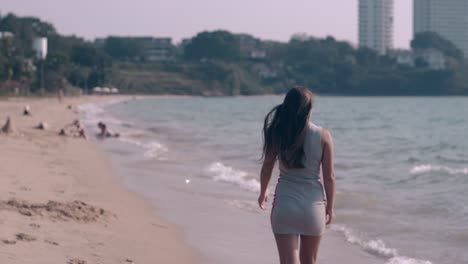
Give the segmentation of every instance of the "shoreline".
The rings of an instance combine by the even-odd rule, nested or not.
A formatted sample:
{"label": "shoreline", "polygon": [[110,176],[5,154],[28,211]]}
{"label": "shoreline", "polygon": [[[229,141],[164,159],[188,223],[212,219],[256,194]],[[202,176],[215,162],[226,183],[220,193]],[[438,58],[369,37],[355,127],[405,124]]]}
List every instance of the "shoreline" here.
{"label": "shoreline", "polygon": [[[106,109],[107,106],[91,107],[84,112],[90,113],[89,124],[95,124],[102,117],[119,131],[126,130],[129,141],[136,140],[137,146],[130,144],[125,140],[102,144],[103,149],[111,154],[114,167],[123,175],[128,188],[150,200],[160,214],[183,229],[188,243],[204,255],[204,263],[277,263],[276,246],[268,223],[269,215],[255,209],[243,208],[242,204],[247,205],[256,199],[256,193],[248,192],[224,181],[213,180],[213,175],[207,174],[204,168],[213,159],[198,156],[196,165],[178,155],[180,151],[196,145],[180,145],[162,135],[178,131],[173,124],[167,124],[172,130],[161,130],[158,137],[140,121],[149,118],[143,115],[141,120],[131,111],[132,107],[123,104]],[[353,239],[365,246],[367,242],[355,237],[349,238],[336,230],[328,230],[319,254],[319,263],[341,263],[347,261],[351,263],[384,263],[386,258],[362,250],[360,244],[347,241]],[[151,144],[154,142],[167,147],[172,155],[158,157],[152,162],[142,156],[145,143]],[[144,109],[144,105],[160,105],[155,102],[135,102],[135,109]],[[226,198],[213,200],[210,197],[218,197],[218,193],[228,194]],[[165,115],[164,109],[154,108],[154,112]],[[152,124],[159,124],[158,119],[150,119]],[[183,182],[190,178],[190,186]],[[336,250],[340,250],[340,255],[335,254]],[[241,222],[242,230],[237,230]],[[191,112],[185,108],[182,112]],[[177,116],[172,120],[177,123]],[[219,245],[212,243],[219,240]],[[195,102],[199,102],[195,96]],[[129,135],[135,135],[134,139]],[[255,252],[250,248],[256,248]],[[181,166],[176,164],[186,164]]]}
{"label": "shoreline", "polygon": [[[158,216],[151,203],[137,194],[126,189],[122,182],[122,177],[115,174],[111,166],[110,155],[102,151],[90,140],[57,136],[58,130],[79,117],[76,106],[84,104],[138,98],[143,96],[82,96],[78,97],[66,97],[61,104],[54,98],[12,98],[0,101],[0,121],[2,126],[7,116],[11,117],[15,130],[14,134],[0,134],[0,142],[4,158],[0,159],[0,223],[2,227],[0,234],[0,258],[12,264],[19,263],[146,263],[199,263],[199,254],[185,243],[182,230]],[[32,116],[22,116],[21,112],[25,104],[30,105]],[[40,122],[46,122],[50,127],[46,130],[33,129]],[[72,109],[67,109],[67,105],[73,105]]]}

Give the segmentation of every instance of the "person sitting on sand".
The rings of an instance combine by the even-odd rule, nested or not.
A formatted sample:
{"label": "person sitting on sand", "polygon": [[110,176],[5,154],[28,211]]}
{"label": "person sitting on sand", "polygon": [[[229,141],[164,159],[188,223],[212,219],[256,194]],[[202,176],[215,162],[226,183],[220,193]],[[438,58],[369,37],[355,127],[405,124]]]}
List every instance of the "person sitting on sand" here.
{"label": "person sitting on sand", "polygon": [[44,122],[40,122],[37,126],[34,127],[37,129],[42,130],[46,130],[50,127],[49,126],[48,124]]}
{"label": "person sitting on sand", "polygon": [[24,108],[23,113],[23,115],[27,116],[31,115],[30,108],[29,104],[28,106],[27,104]]}
{"label": "person sitting on sand", "polygon": [[71,126],[72,127],[80,128],[81,126],[81,124],[79,120],[77,119],[76,118],[73,122],[65,126],[66,128]]}
{"label": "person sitting on sand", "polygon": [[[65,136],[70,135],[74,137],[77,137],[87,139],[87,137],[84,128],[81,124],[79,120],[75,120],[70,124],[66,125],[63,129],[60,130],[59,135],[61,136]],[[69,129],[68,133],[67,130],[67,129]]]}
{"label": "person sitting on sand", "polygon": [[74,133],[72,132],[71,134],[67,133],[68,132],[64,129],[61,129],[58,134],[60,136],[66,136],[70,135],[74,137],[82,138],[87,139],[87,137],[84,129],[82,128],[81,128]]}
{"label": "person sitting on sand", "polygon": [[59,132],[58,135],[61,136],[67,136],[68,135],[65,129],[62,128]]}
{"label": "person sitting on sand", "polygon": [[82,127],[79,131],[78,129],[78,137],[85,138],[83,139],[87,139],[87,137],[85,133],[85,131]]}
{"label": "person sitting on sand", "polygon": [[81,138],[87,139],[87,138],[84,128],[79,124],[77,127],[77,132],[74,136]]}

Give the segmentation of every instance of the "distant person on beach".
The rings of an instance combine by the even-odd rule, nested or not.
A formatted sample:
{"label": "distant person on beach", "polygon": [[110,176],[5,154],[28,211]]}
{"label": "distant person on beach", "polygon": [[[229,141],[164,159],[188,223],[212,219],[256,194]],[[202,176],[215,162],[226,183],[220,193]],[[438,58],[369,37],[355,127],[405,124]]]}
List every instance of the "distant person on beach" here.
{"label": "distant person on beach", "polygon": [[27,116],[31,115],[30,105],[29,107],[29,105],[26,105],[23,110],[23,115]]}
{"label": "distant person on beach", "polygon": [[[275,193],[271,214],[271,225],[276,241],[281,264],[315,264],[320,242],[325,226],[332,222],[333,216],[335,185],[332,138],[329,131],[310,122],[314,95],[305,87],[295,87],[287,93],[283,103],[273,108],[267,115],[264,122],[264,128],[263,165],[261,171],[261,188],[258,202],[260,207],[265,211],[268,195],[268,187],[276,161],[278,160],[280,173]],[[322,168],[323,178],[319,175]]]}
{"label": "distant person on beach", "polygon": [[84,128],[79,120],[74,120],[72,123],[67,125],[59,131],[59,135],[62,136],[71,136],[80,138],[87,139],[86,133]]}
{"label": "distant person on beach", "polygon": [[121,135],[118,133],[113,133],[109,131],[106,124],[102,122],[99,122],[98,125],[99,130],[100,128],[100,133],[98,135],[99,138],[119,137]]}
{"label": "distant person on beach", "polygon": [[62,102],[64,96],[64,92],[63,89],[58,89],[57,92],[57,98],[59,102]]}

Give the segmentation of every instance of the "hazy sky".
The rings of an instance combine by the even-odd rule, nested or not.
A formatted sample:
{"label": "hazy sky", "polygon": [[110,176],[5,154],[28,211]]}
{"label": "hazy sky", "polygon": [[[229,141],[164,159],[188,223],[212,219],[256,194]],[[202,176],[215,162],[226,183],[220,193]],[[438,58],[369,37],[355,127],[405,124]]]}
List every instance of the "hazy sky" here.
{"label": "hazy sky", "polygon": [[[203,30],[225,29],[239,33],[249,33],[264,39],[287,41],[293,33],[305,33],[320,37],[331,35],[338,39],[357,43],[358,7],[357,0],[222,0],[68,0],[1,0],[0,9],[1,13],[13,12],[19,15],[32,15],[53,23],[59,32],[63,34],[75,34],[89,39],[110,35],[136,35],[167,36],[172,37],[176,42],[185,37],[190,37]],[[395,47],[408,48],[412,33],[412,0],[395,0]]]}

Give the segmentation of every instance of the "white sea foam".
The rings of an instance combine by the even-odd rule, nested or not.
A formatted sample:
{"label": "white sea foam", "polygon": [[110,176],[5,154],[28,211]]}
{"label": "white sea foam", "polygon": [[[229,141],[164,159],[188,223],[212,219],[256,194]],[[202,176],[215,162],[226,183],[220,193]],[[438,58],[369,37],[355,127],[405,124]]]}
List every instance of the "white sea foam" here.
{"label": "white sea foam", "polygon": [[79,105],[77,108],[81,116],[82,121],[89,126],[94,126],[101,121],[105,123],[114,124],[123,124],[122,120],[114,118],[110,116],[105,114],[104,107],[121,102],[123,100],[113,100],[108,102],[98,103],[94,103]]}
{"label": "white sea foam", "polygon": [[340,225],[332,225],[332,230],[333,230],[344,235],[346,239],[349,243],[357,245],[365,251],[377,256],[384,257],[389,259],[385,264],[432,264],[432,262],[426,260],[422,260],[410,258],[405,256],[400,256],[397,250],[393,248],[389,247],[380,239],[367,239],[353,230],[347,227]]}
{"label": "white sea foam", "polygon": [[453,175],[458,174],[464,174],[468,175],[468,168],[452,168],[445,166],[433,165],[429,164],[425,164],[423,165],[418,165],[413,167],[410,171],[411,174],[422,174],[430,172],[445,172]]}
{"label": "white sea foam", "polygon": [[343,234],[348,242],[354,244],[358,245],[364,250],[375,255],[383,257],[388,257],[388,258],[397,256],[397,250],[392,248],[387,247],[383,241],[379,239],[372,240],[368,240],[351,229],[341,225],[333,225],[332,230],[336,231]]}
{"label": "white sea foam", "polygon": [[422,260],[405,257],[394,257],[385,263],[388,264],[434,264],[431,262],[426,260]]}
{"label": "white sea foam", "polygon": [[97,104],[83,104],[85,105],[81,105],[77,108],[81,115],[83,121],[88,124],[94,123],[98,122],[97,121],[98,116],[102,114],[104,112],[103,107]]}
{"label": "white sea foam", "polygon": [[163,154],[167,153],[168,151],[167,147],[166,147],[162,144],[156,141],[147,142],[147,143],[142,142],[132,139],[124,137],[120,137],[120,141],[127,143],[132,144],[141,148],[144,150],[144,156],[148,158],[154,158],[163,159]]}
{"label": "white sea foam", "polygon": [[258,205],[255,201],[247,200],[238,200],[234,199],[236,200],[225,200],[226,204],[227,204],[230,206],[251,212],[255,213],[259,213],[261,211],[258,209]]}
{"label": "white sea foam", "polygon": [[219,181],[236,184],[242,188],[251,191],[258,192],[260,189],[260,183],[256,179],[248,178],[248,173],[244,171],[235,169],[231,167],[225,165],[219,162],[217,162],[212,164],[208,167],[208,171],[212,174],[215,181]]}

